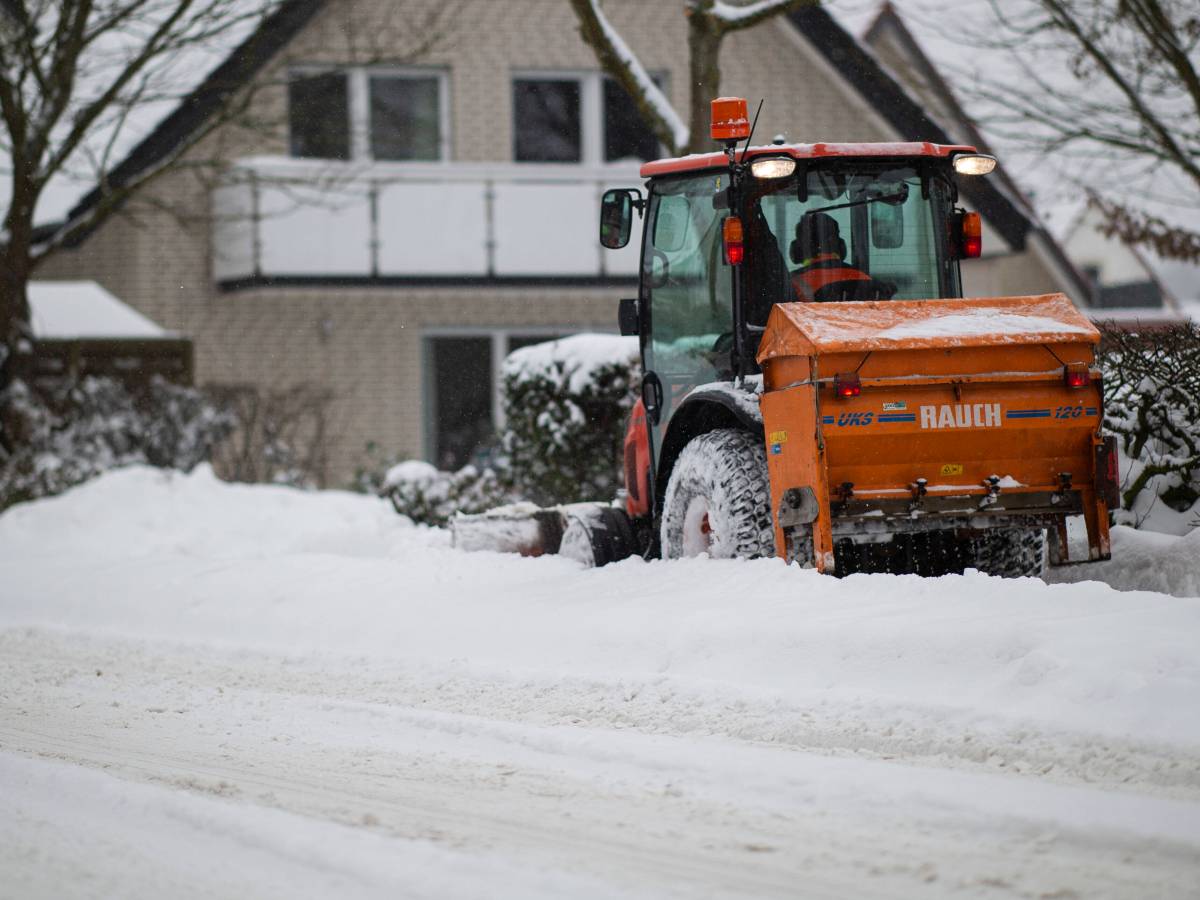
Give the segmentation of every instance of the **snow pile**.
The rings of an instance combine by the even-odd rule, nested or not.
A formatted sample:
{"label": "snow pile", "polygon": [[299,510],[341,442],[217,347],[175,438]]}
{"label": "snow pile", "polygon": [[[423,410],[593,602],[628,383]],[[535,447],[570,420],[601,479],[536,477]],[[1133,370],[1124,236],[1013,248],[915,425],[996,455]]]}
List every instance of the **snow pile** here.
{"label": "snow pile", "polygon": [[282,486],[232,484],[219,480],[204,463],[190,473],[133,466],[110,472],[58,497],[13,507],[0,516],[0,551],[7,562],[27,555],[32,565],[41,567],[58,560],[86,569],[111,560],[143,562],[170,559],[205,559],[262,560],[313,553],[366,557],[385,556],[403,544],[421,543],[425,534],[442,543],[442,533],[413,528],[411,522],[397,516],[385,500],[339,491],[309,492]]}
{"label": "snow pile", "polygon": [[[774,560],[645,562],[635,559],[589,572],[564,559],[462,553],[450,547],[446,532],[413,528],[379,500],[350,494],[222,484],[203,468],[188,477],[135,468],[105,476],[62,497],[11,509],[0,520],[0,624],[95,628],[188,641],[376,656],[418,667],[463,668],[481,677],[602,691],[624,684],[693,697],[706,710],[695,726],[716,732],[797,728],[785,710],[837,705],[912,731],[1035,726],[1049,733],[1072,730],[1200,744],[1200,718],[1176,715],[1200,692],[1200,664],[1193,650],[1200,633],[1200,599],[1144,592],[1121,593],[1096,582],[1050,585],[1034,580],[1007,581],[976,574],[922,580],[914,576],[853,576],[839,581]],[[1154,588],[1200,590],[1199,537],[1147,542],[1107,566],[1076,569],[1136,585],[1139,573],[1155,566]],[[769,721],[736,713],[736,697],[773,698],[783,717]],[[1118,529],[1118,554],[1128,542]]]}
{"label": "snow pile", "polygon": [[[1116,526],[1111,532],[1112,560],[1050,570],[1046,580],[1057,583],[1079,582],[1089,580],[1102,581],[1121,591],[1148,590],[1184,597],[1200,597],[1200,528],[1186,529],[1174,534]],[[1084,550],[1074,558],[1086,558]]]}
{"label": "snow pile", "polygon": [[505,474],[516,494],[542,505],[612,499],[621,485],[622,446],[626,422],[636,399],[640,376],[637,339],[599,334],[581,334],[516,350],[505,360],[503,381],[505,421],[502,443]]}

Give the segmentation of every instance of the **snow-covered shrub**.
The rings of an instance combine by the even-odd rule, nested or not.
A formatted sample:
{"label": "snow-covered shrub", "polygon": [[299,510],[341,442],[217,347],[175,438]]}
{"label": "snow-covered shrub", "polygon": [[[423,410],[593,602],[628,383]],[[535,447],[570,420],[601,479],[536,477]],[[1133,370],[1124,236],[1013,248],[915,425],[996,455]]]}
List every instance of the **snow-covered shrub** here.
{"label": "snow-covered shrub", "polygon": [[1122,523],[1140,525],[1159,503],[1178,513],[1195,512],[1200,495],[1200,328],[1191,323],[1141,331],[1126,331],[1114,326],[1105,328],[1100,363],[1104,376],[1106,430],[1117,436],[1122,455],[1122,511],[1117,517]]}
{"label": "snow-covered shrub", "polygon": [[636,399],[640,376],[637,339],[599,334],[584,334],[522,348],[511,353],[504,363],[504,405],[506,422],[501,447],[507,460],[505,474],[518,494],[541,504],[613,499],[622,482],[622,445],[625,423]]}
{"label": "snow-covered shrub", "polygon": [[453,473],[440,471],[432,465],[423,461],[409,460],[387,469],[377,492],[390,499],[397,512],[416,522],[440,527],[446,525],[456,512],[479,513],[511,501],[511,497],[501,483],[495,472],[489,469],[479,470],[469,465]]}
{"label": "snow-covered shrub", "polygon": [[234,421],[196,389],[172,384],[158,377],[141,386],[128,386],[117,379],[89,376],[77,381],[36,388],[16,379],[0,395],[0,430],[4,439],[0,446],[0,508],[22,501],[57,494],[111,468],[132,464],[144,464],[187,471],[209,457],[213,447],[231,431]]}

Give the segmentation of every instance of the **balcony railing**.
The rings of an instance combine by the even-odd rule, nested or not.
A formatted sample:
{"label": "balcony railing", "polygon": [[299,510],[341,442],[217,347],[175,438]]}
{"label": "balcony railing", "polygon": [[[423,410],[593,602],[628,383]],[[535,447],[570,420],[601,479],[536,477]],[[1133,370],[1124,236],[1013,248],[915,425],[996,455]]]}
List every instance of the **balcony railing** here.
{"label": "balcony railing", "polygon": [[245,160],[213,194],[213,270],[216,281],[227,284],[268,279],[507,280],[560,278],[585,280],[636,277],[640,226],[628,246],[620,251],[603,250],[598,241],[598,204],[605,188],[639,186],[637,165],[611,165],[600,169],[547,165],[416,163],[349,168],[339,164],[273,158]]}

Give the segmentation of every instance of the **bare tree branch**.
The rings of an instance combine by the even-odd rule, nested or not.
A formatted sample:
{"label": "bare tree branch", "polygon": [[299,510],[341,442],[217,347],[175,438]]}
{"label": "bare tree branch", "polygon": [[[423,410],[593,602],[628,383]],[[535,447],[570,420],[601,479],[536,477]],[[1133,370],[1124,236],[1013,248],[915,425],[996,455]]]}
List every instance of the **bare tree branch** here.
{"label": "bare tree branch", "polygon": [[1106,224],[1101,230],[1104,235],[1110,237],[1115,236],[1128,245],[1148,247],[1164,258],[1200,263],[1200,233],[1173,226],[1161,219],[1119,205],[1105,200],[1093,193],[1089,198],[1089,205],[1098,210],[1106,219]]}
{"label": "bare tree branch", "polygon": [[595,53],[603,69],[618,82],[633,100],[640,116],[658,140],[674,155],[689,145],[689,131],[662,92],[633,52],[624,42],[600,9],[597,0],[568,0],[580,23],[580,34]]}
{"label": "bare tree branch", "polygon": [[711,147],[708,135],[711,101],[720,95],[719,57],[722,41],[727,34],[754,26],[774,17],[803,8],[820,5],[820,0],[757,0],[742,5],[723,0],[685,0],[684,11],[688,26],[689,66],[689,91],[688,122],[687,126],[647,73],[645,67],[600,10],[600,0],[568,0],[579,21],[581,36],[593,49],[602,68],[624,88],[633,100],[642,120],[672,155],[700,152]]}

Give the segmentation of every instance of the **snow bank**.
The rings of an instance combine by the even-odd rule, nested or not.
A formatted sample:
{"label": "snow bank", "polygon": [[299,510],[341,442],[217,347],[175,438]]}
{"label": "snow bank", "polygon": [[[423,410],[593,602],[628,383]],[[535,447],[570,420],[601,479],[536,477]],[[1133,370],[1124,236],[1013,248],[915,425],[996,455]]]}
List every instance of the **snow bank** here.
{"label": "snow bank", "polygon": [[[419,669],[575,692],[569,706],[606,690],[674,696],[693,727],[716,732],[751,733],[763,739],[790,726],[786,710],[824,711],[914,733],[1033,728],[1043,732],[1137,736],[1138,740],[1200,744],[1200,717],[1184,714],[1200,695],[1200,599],[1139,590],[1124,594],[1096,582],[1048,585],[1036,580],[1000,580],[975,573],[925,580],[911,576],[856,576],[836,581],[774,560],[645,562],[635,559],[598,570],[583,570],[563,557],[533,559],[453,550],[444,532],[410,527],[373,497],[221,484],[207,470],[184,476],[134,468],[108,475],[58,498],[15,508],[0,517],[0,626],[43,626],[102,631],[222,646],[350,655]],[[1200,593],[1199,537],[1145,540],[1118,529],[1115,563],[1076,571],[1121,583]]]}
{"label": "snow bank", "polygon": [[1112,560],[1050,570],[1046,579],[1053,583],[1074,583],[1086,581],[1101,581],[1121,591],[1149,590],[1191,598],[1200,597],[1200,527],[1181,536],[1177,536],[1123,526],[1112,528]]}
{"label": "snow bank", "polygon": [[448,543],[443,533],[413,528],[409,521],[396,515],[386,500],[340,491],[308,492],[285,487],[220,482],[206,463],[187,474],[137,465],[110,472],[57,497],[14,507],[0,517],[0,558],[11,560],[26,556],[33,565],[53,565],[53,559],[85,567],[108,561],[144,562],[175,557],[199,559],[270,559],[294,554],[323,553],[383,557],[400,545],[411,546],[427,540]]}

